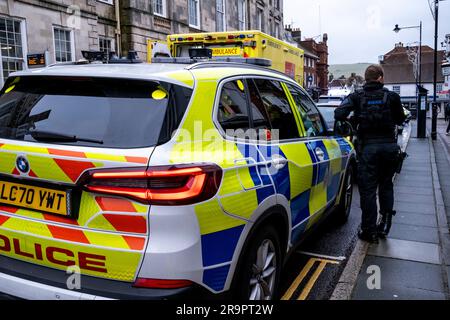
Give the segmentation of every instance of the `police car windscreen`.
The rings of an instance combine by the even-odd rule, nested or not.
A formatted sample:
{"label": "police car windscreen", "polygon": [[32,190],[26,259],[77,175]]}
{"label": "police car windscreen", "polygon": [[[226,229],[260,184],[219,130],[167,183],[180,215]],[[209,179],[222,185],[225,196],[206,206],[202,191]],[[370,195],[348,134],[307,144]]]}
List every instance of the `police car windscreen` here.
{"label": "police car windscreen", "polygon": [[193,91],[170,83],[123,79],[80,77],[25,76],[8,79],[1,93],[0,102],[0,138],[28,141],[111,148],[134,148],[154,146],[168,141],[173,131],[177,129],[185,112]]}

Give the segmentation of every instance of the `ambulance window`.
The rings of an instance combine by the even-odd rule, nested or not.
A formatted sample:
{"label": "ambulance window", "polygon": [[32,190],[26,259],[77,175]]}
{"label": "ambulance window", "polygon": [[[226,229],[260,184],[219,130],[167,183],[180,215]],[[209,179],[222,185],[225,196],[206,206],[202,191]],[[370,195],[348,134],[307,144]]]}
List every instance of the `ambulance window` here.
{"label": "ambulance window", "polygon": [[325,128],[323,123],[319,112],[317,108],[307,94],[298,89],[291,85],[287,84],[287,86],[293,98],[302,118],[307,137],[313,137],[323,135],[325,130],[323,129]]}
{"label": "ambulance window", "polygon": [[278,134],[278,138],[281,140],[294,139],[299,138],[299,134],[297,124],[286,95],[282,87],[280,82],[266,79],[256,79],[254,80],[268,114],[272,129],[272,139],[276,139]]}
{"label": "ambulance window", "polygon": [[218,112],[218,121],[228,136],[236,137],[236,132],[232,132],[241,129],[246,132],[250,127],[249,116],[245,91],[245,86],[243,80],[234,80],[224,84],[221,91]]}

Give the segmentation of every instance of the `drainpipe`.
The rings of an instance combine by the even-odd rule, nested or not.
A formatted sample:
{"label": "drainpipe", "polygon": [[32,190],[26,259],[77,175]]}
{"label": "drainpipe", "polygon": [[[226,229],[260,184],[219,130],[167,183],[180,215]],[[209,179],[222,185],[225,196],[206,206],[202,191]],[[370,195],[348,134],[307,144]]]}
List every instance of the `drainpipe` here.
{"label": "drainpipe", "polygon": [[116,50],[117,48],[116,55],[120,57],[122,53],[121,46],[121,32],[120,13],[120,7],[119,0],[115,0],[115,8],[116,24],[116,28],[115,32],[116,36]]}
{"label": "drainpipe", "polygon": [[245,18],[246,20],[245,30],[250,30],[255,29],[257,28],[253,28],[253,24],[251,20],[251,11],[250,13],[251,6],[250,1],[252,0],[246,0],[246,16]]}

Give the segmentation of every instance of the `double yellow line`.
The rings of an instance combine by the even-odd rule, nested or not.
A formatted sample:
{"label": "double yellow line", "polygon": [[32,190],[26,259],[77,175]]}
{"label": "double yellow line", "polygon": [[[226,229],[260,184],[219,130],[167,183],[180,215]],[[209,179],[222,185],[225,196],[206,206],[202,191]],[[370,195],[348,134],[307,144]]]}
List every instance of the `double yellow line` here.
{"label": "double yellow line", "polygon": [[297,300],[306,300],[309,294],[320,275],[323,271],[327,264],[336,264],[334,265],[340,264],[340,262],[331,260],[316,258],[310,258],[305,266],[300,273],[293,282],[281,299],[282,300],[290,300],[300,285],[309,273],[316,262],[319,262],[319,265],[312,275],[300,294]]}

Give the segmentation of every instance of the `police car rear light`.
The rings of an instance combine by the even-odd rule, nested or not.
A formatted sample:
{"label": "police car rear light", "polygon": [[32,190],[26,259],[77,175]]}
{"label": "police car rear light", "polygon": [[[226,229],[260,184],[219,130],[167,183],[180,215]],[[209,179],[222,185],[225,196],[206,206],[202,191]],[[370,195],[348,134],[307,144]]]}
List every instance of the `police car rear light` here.
{"label": "police car rear light", "polygon": [[144,203],[158,205],[187,205],[207,200],[213,197],[217,193],[222,176],[222,171],[219,166],[206,164],[208,165],[190,166],[166,166],[134,168],[112,169],[101,169],[89,171],[86,177],[82,179],[84,188],[88,191],[97,193],[130,198]]}
{"label": "police car rear light", "polygon": [[188,280],[174,280],[154,279],[138,278],[133,285],[133,287],[142,288],[149,288],[170,289],[185,288],[190,286],[193,285],[193,282]]}

